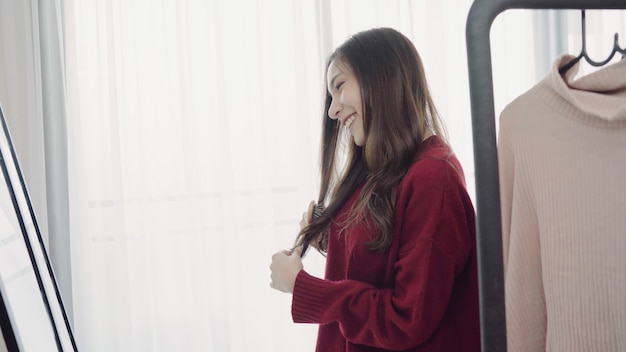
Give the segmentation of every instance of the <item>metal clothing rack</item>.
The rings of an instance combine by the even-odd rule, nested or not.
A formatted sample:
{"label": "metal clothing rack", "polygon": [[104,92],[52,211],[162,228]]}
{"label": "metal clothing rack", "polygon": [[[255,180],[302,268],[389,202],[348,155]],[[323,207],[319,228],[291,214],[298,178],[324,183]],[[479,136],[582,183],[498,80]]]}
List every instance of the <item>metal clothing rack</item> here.
{"label": "metal clothing rack", "polygon": [[483,352],[506,351],[506,329],[504,297],[503,266],[498,168],[493,86],[490,41],[489,35],[491,26],[498,14],[509,9],[626,9],[626,0],[475,0],[470,9],[466,25],[466,41],[467,47],[475,169],[477,224],[477,242],[480,296],[481,340]]}

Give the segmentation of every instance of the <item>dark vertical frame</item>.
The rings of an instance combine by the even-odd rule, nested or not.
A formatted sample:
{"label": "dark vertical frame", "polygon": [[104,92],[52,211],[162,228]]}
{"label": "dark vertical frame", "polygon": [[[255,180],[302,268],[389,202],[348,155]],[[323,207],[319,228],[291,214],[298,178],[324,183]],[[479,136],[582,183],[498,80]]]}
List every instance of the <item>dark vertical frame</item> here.
{"label": "dark vertical frame", "polygon": [[[19,348],[15,336],[5,303],[0,291],[0,329],[3,336],[5,346],[7,351],[12,352],[18,352]],[[1,350],[3,346],[0,345]]]}
{"label": "dark vertical frame", "polygon": [[[13,148],[12,140],[11,140],[1,107],[0,108],[0,120],[2,131],[5,135],[7,140],[8,150],[0,150],[0,167],[5,180],[7,189],[10,196],[24,241],[28,256],[30,260],[43,303],[53,329],[55,340],[58,350],[62,352],[62,348],[57,327],[54,318],[51,307],[50,302],[46,293],[45,286],[41,274],[43,269],[38,265],[33,247],[34,244],[30,241],[28,230],[24,218],[25,214],[23,214],[16,196],[16,186],[17,192],[21,192],[21,185],[13,185],[10,175],[9,167],[5,160],[11,157],[21,182],[23,182],[21,174]],[[47,259],[46,249],[42,247],[42,253]],[[26,194],[26,202],[30,205],[30,201]],[[36,222],[32,225],[36,226]]]}
{"label": "dark vertical frame", "polygon": [[493,87],[493,81],[489,32],[494,19],[502,12],[509,9],[626,9],[626,0],[475,0],[470,9],[466,25],[466,38],[468,61],[475,169],[477,224],[477,238],[480,296],[481,332],[482,352],[506,351],[506,327],[504,297],[502,242],[499,183]]}
{"label": "dark vertical frame", "polygon": [[[69,350],[64,349],[60,334],[66,335],[71,344],[70,349],[75,352],[78,350],[65,308],[62,301],[56,280],[41,234],[17,157],[3,111],[0,104],[0,133],[5,134],[8,150],[0,151],[0,168],[6,182],[7,189],[12,201],[33,269],[46,311],[49,317],[58,351]],[[19,351],[16,341],[15,332],[12,327],[5,304],[4,299],[0,297],[2,305],[0,312],[0,321],[5,340],[10,351]],[[4,160],[11,159],[19,180],[17,185],[13,184],[9,174],[8,165]],[[62,324],[58,324],[52,312],[51,301],[57,304],[62,317]],[[35,233],[31,235],[37,239],[36,243],[31,242],[24,217],[29,218],[32,222],[32,226]],[[45,268],[39,266],[35,257],[33,246],[37,246],[43,256]],[[47,292],[41,275],[48,275],[54,292]],[[22,194],[28,209],[21,209],[18,203],[16,193]]]}

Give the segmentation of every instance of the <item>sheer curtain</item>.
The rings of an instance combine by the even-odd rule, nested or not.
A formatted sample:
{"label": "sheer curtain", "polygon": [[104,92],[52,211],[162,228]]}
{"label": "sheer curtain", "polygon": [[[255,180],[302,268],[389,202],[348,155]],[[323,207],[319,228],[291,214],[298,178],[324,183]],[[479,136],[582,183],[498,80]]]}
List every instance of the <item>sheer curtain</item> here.
{"label": "sheer curtain", "polygon": [[294,337],[293,344],[311,345],[303,339],[312,333],[305,328],[283,329],[289,318],[289,298],[270,291],[268,268],[271,253],[292,243],[301,211],[314,195],[319,108],[321,56],[317,44],[315,2],[270,1],[266,2],[202,1],[67,1],[67,41],[68,79],[71,204],[72,260],[74,264],[75,326],[79,345],[90,351],[222,351],[289,350],[287,335]]}
{"label": "sheer curtain", "polygon": [[[316,197],[318,139],[321,114],[324,60],[329,51],[355,31],[378,26],[393,26],[413,38],[423,56],[431,84],[459,153],[465,158],[467,173],[472,173],[464,36],[465,18],[471,1],[448,1],[433,3],[406,1],[125,1],[66,1],[66,54],[67,66],[71,232],[74,297],[74,325],[78,343],[85,351],[312,351],[317,326],[292,324],[290,314],[290,296],[269,289],[269,265],[271,253],[290,246],[298,229],[298,220],[310,200]],[[323,275],[323,257],[312,252],[305,260],[307,270]]]}
{"label": "sheer curtain", "polygon": [[[313,351],[317,326],[292,324],[290,314],[290,296],[269,289],[270,254],[292,245],[301,213],[317,192],[317,156],[323,86],[323,66],[326,55],[350,34],[370,27],[391,26],[412,38],[422,56],[436,104],[447,123],[450,140],[465,169],[469,188],[473,192],[473,161],[465,41],[465,22],[471,0],[448,0],[433,2],[402,0],[283,0],[277,1],[177,0],[68,0],[55,2],[55,15],[63,20],[64,83],[66,98],[69,213],[72,285],[62,292],[73,313],[74,330],[80,351]],[[43,167],[43,120],[50,126],[50,115],[40,108],[42,91],[53,89],[42,84],[39,63],[40,29],[37,0],[31,0],[18,7],[2,1],[0,15],[1,63],[0,100],[10,112],[10,125],[33,198],[42,198],[34,205],[40,217],[63,211],[45,202],[46,186],[43,175],[51,169],[64,167],[48,161]],[[532,33],[537,16],[531,11],[511,11],[498,17],[492,30],[496,110],[533,85],[545,73],[535,57],[552,62],[553,56],[533,51],[541,37]],[[318,276],[323,274],[323,257],[312,252],[305,259],[305,268]],[[56,238],[60,229],[46,225],[42,232]],[[32,48],[15,39],[22,36],[32,41]],[[579,31],[576,26],[566,29],[575,36]],[[568,51],[578,53],[577,40]]]}

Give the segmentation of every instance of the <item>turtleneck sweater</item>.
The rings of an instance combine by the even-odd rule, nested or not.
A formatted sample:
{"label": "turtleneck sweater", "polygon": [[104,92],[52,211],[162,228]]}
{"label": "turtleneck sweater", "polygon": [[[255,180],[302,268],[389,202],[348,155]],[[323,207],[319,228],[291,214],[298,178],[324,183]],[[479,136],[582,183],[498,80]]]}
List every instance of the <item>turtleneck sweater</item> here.
{"label": "turtleneck sweater", "polygon": [[500,116],[498,140],[498,157],[500,178],[508,351],[524,351],[626,351],[626,60],[612,64],[580,78],[576,78],[579,63],[564,74],[559,74],[558,69],[574,57],[570,55],[561,55],[555,61],[550,73],[540,82],[506,106]]}

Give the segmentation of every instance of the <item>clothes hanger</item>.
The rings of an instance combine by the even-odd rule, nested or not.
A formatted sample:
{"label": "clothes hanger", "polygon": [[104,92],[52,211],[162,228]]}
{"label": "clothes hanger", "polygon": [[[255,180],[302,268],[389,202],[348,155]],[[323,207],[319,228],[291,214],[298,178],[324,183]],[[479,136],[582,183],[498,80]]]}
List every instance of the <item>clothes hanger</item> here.
{"label": "clothes hanger", "polygon": [[586,30],[585,11],[583,8],[581,11],[582,43],[582,48],[580,54],[575,58],[559,69],[559,73],[562,74],[564,73],[576,64],[581,58],[585,58],[587,62],[593,66],[598,67],[602,66],[606,64],[613,58],[616,53],[620,53],[623,60],[626,55],[626,48],[620,48],[618,41],[618,33],[614,33],[614,43],[612,51],[606,59],[602,61],[595,61],[590,58],[587,52],[586,47]]}

